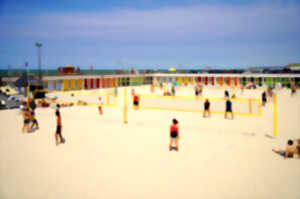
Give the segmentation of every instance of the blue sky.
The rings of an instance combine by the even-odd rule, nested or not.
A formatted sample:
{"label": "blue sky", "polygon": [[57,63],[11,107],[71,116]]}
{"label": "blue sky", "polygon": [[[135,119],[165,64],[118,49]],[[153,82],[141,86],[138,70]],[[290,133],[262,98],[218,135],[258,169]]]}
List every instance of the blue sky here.
{"label": "blue sky", "polygon": [[206,66],[231,67],[265,66],[284,65],[293,62],[300,62],[300,0],[201,0],[89,0],[85,1],[73,0],[25,0],[0,0],[0,68],[6,69],[9,64],[14,68],[23,68],[25,62],[29,62],[30,69],[37,68],[37,50],[33,43],[41,41],[42,66],[50,68],[68,64],[87,68],[92,65],[96,68],[167,68],[171,66],[194,69]]}

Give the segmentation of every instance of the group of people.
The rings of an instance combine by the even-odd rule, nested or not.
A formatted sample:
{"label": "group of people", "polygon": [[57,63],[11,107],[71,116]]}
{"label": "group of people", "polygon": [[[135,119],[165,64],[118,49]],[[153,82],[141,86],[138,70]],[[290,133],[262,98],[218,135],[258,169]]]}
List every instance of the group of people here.
{"label": "group of people", "polygon": [[[35,116],[35,112],[34,108],[27,106],[26,102],[22,101],[20,105],[20,110],[24,120],[22,130],[23,133],[28,133],[33,130],[35,129],[39,129],[39,125],[37,120]],[[30,125],[31,122],[31,127]]]}
{"label": "group of people", "polygon": [[[20,106],[20,110],[24,120],[22,130],[23,133],[29,133],[33,130],[35,130],[39,129],[39,125],[35,115],[35,109],[30,107],[25,101],[22,101]],[[64,143],[65,141],[65,140],[62,135],[62,122],[60,112],[60,105],[58,104],[57,103],[55,111],[56,121],[56,128],[55,137],[56,145],[58,145],[60,143]],[[30,125],[31,122],[31,127]]]}

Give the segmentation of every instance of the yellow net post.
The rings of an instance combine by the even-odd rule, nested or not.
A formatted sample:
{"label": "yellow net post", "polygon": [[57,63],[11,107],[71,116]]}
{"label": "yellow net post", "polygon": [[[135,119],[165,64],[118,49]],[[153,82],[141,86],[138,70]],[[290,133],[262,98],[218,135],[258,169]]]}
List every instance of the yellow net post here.
{"label": "yellow net post", "polygon": [[124,88],[124,107],[123,114],[124,124],[128,123],[127,122],[127,88]]}
{"label": "yellow net post", "polygon": [[252,110],[251,99],[248,99],[249,109],[249,114],[252,114]]}
{"label": "yellow net post", "polygon": [[106,97],[107,97],[106,104],[109,105],[110,103],[109,99],[110,100],[109,92],[108,94],[107,92]]}
{"label": "yellow net post", "polygon": [[273,124],[273,135],[276,136],[277,136],[277,98],[276,94],[274,94],[273,101],[273,110],[274,108],[273,113],[273,121],[274,119]]}

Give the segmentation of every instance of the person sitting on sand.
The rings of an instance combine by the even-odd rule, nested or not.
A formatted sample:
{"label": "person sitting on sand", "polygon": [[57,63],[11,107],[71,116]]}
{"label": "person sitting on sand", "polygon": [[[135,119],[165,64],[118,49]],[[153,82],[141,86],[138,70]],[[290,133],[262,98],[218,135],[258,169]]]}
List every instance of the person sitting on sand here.
{"label": "person sitting on sand", "polygon": [[300,157],[300,138],[295,140],[296,144],[297,151],[298,157],[299,159]]}
{"label": "person sitting on sand", "polygon": [[272,149],[272,151],[284,157],[284,159],[288,158],[292,158],[294,154],[296,151],[295,145],[294,147],[293,144],[294,142],[292,140],[288,140],[286,148],[286,150],[280,150]]}

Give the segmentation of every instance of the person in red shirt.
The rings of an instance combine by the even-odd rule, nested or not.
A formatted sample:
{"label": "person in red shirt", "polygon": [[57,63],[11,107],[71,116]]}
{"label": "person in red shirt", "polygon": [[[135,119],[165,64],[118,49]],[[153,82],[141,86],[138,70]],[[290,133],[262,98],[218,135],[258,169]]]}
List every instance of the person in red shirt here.
{"label": "person in red shirt", "polygon": [[175,150],[177,151],[179,150],[178,141],[180,137],[179,134],[178,121],[175,119],[172,120],[172,125],[170,127],[170,141],[169,150],[171,151],[173,148],[173,143],[175,143]]}
{"label": "person in red shirt", "polygon": [[139,96],[135,94],[133,98],[133,104],[135,109],[138,109],[139,105]]}

